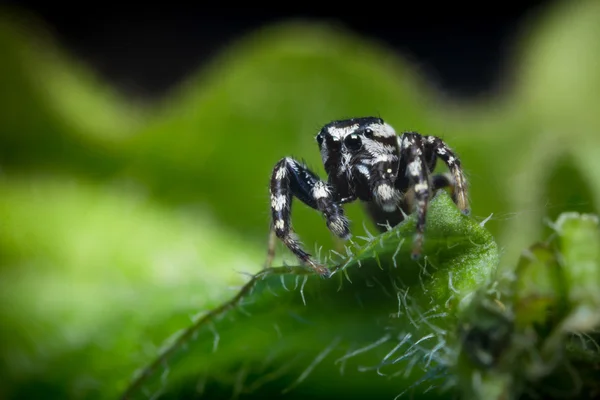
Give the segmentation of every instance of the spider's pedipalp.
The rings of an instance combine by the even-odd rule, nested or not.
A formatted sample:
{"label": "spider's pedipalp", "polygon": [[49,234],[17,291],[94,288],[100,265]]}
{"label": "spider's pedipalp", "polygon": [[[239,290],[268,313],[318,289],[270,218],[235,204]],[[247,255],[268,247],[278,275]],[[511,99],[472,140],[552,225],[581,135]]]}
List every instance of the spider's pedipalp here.
{"label": "spider's pedipalp", "polygon": [[379,206],[384,210],[388,212],[392,212],[397,209],[401,196],[394,183],[398,172],[399,162],[399,149],[395,133],[386,123],[379,129],[372,127],[373,134],[371,138],[364,139],[364,149],[361,155],[356,159],[360,160],[356,164],[355,171],[367,177],[366,181],[372,197]]}
{"label": "spider's pedipalp", "polygon": [[399,201],[401,197],[399,192],[394,188],[393,184],[385,181],[381,181],[375,186],[373,190],[373,195],[376,201],[384,211],[388,212],[392,212],[396,210]]}
{"label": "spider's pedipalp", "polygon": [[312,191],[312,196],[316,204],[315,208],[322,212],[326,219],[326,223],[331,232],[340,238],[345,240],[350,238],[349,223],[347,219],[343,214],[343,210],[338,203],[334,201],[334,197],[330,187],[325,181],[315,181]]}

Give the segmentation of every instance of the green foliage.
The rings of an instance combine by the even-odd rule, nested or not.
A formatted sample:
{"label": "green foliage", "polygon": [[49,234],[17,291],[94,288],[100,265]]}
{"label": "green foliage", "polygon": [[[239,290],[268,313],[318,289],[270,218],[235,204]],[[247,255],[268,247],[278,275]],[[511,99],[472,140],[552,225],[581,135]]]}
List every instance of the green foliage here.
{"label": "green foliage", "polygon": [[[180,333],[162,348],[161,355],[146,370],[140,371],[126,398],[146,398],[148,394],[190,392],[200,380],[205,398],[213,398],[228,395],[244,398],[265,396],[262,390],[290,392],[292,396],[307,396],[319,388],[318,397],[364,398],[376,387],[382,397],[393,397],[412,388],[415,381],[427,380],[427,384],[414,390],[430,389],[434,380],[444,377],[446,368],[454,362],[455,355],[449,343],[455,341],[456,311],[465,306],[476,289],[489,279],[498,262],[497,248],[490,234],[476,222],[461,214],[444,191],[432,203],[425,260],[418,262],[411,260],[411,241],[414,231],[414,218],[377,237],[366,237],[366,244],[350,246],[344,256],[329,261],[334,275],[326,280],[304,268],[277,268],[256,274],[233,300]],[[344,385],[335,384],[342,377]]]}
{"label": "green foliage", "polygon": [[597,216],[570,212],[561,214],[553,224],[554,234],[547,242],[535,244],[524,252],[515,272],[481,288],[475,298],[461,314],[459,325],[463,337],[459,362],[455,366],[464,398],[482,399],[517,399],[523,395],[546,398],[593,398],[600,394],[597,376],[593,372],[600,364],[600,235],[600,227]]}
{"label": "green foliage", "polygon": [[[269,27],[245,37],[159,102],[146,105],[123,96],[52,42],[37,22],[6,8],[0,16],[0,382],[0,398],[114,398],[126,388],[134,371],[149,365],[161,349],[177,348],[166,364],[154,369],[145,382],[152,393],[165,383],[168,397],[190,389],[190,376],[207,376],[206,389],[230,394],[252,382],[274,378],[255,392],[256,397],[279,391],[298,378],[322,350],[330,352],[288,396],[371,395],[395,395],[426,378],[415,390],[426,390],[458,354],[460,369],[447,380],[462,389],[479,367],[461,365],[460,337],[452,337],[457,318],[481,315],[482,333],[500,327],[493,340],[500,352],[521,363],[521,348],[508,339],[542,323],[545,340],[568,321],[572,329],[590,331],[598,304],[598,250],[590,219],[560,217],[566,210],[597,215],[600,211],[600,113],[599,2],[591,1],[557,3],[525,23],[505,84],[496,95],[467,104],[447,100],[423,81],[412,66],[383,46],[326,25],[287,23]],[[246,281],[241,273],[257,276],[264,258],[268,231],[268,178],[272,167],[283,155],[304,158],[318,173],[323,173],[314,139],[317,128],[333,118],[379,114],[399,130],[415,130],[444,137],[460,155],[469,177],[473,218],[459,217],[443,193],[435,201],[428,224],[428,273],[413,281],[422,269],[405,258],[406,242],[399,250],[396,269],[390,256],[411,229],[411,221],[389,233],[358,248],[362,267],[350,262],[346,269],[352,285],[341,270],[330,281],[306,275],[304,270],[277,270],[257,280],[250,298],[257,301],[216,315],[209,312],[228,302]],[[401,278],[417,310],[425,314],[430,295],[437,307],[449,300],[449,271],[460,296],[433,309],[448,314],[434,325],[449,332],[446,343],[433,352],[441,337],[422,342],[404,363],[433,354],[426,373],[415,365],[409,377],[390,377],[403,362],[385,366],[386,378],[369,369],[382,361],[405,331],[413,340],[428,336],[428,323],[413,331],[405,313],[399,316],[397,289],[389,285]],[[323,245],[322,255],[347,252],[342,244],[332,239],[320,215],[298,204],[294,209],[294,227],[309,249]],[[560,334],[557,343],[568,352],[567,360],[583,380],[599,361],[589,341]],[[203,311],[215,316],[214,322],[196,330],[199,340],[187,346],[159,346],[167,337],[187,330]],[[454,301],[480,286],[499,289],[485,295],[512,293],[498,304],[486,296],[459,309]],[[534,259],[519,260],[522,249],[551,233],[559,235],[558,247],[533,246]],[[523,277],[514,285],[483,281],[494,268]],[[347,207],[355,237],[363,235],[361,208],[356,203]],[[451,250],[440,237],[451,231],[474,240]],[[385,343],[347,359],[343,376],[334,360],[385,338]],[[513,379],[512,369],[485,382],[502,392]],[[351,293],[370,293],[362,310]],[[277,265],[293,259],[279,247]],[[287,311],[294,310],[314,325],[294,320]],[[212,354],[213,338],[219,337],[218,350]],[[505,325],[505,310],[515,311]],[[459,336],[472,332],[462,324]],[[274,365],[284,370],[273,378]],[[502,254],[499,261],[491,235]],[[477,225],[486,218],[485,231]]]}
{"label": "green foliage", "polygon": [[219,281],[224,287],[243,284],[243,280],[237,269],[243,272],[248,266],[260,262],[263,253],[249,246],[233,233],[223,231],[206,217],[201,224],[188,214],[159,206],[125,190],[54,180],[19,181],[5,180],[0,183],[0,215],[3,233],[0,237],[3,278],[0,282],[1,355],[3,380],[10,379],[14,385],[2,387],[8,397],[19,398],[64,398],[114,397],[123,388],[132,372],[156,354],[156,347],[177,327],[185,327],[193,314],[216,307],[229,298],[228,291],[213,284]]}

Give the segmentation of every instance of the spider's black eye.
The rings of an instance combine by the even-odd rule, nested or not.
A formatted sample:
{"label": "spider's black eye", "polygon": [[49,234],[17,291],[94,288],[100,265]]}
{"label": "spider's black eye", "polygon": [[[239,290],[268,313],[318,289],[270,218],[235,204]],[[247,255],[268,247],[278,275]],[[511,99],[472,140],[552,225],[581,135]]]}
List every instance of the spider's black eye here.
{"label": "spider's black eye", "polygon": [[357,150],[362,146],[362,142],[359,136],[355,134],[351,134],[351,135],[346,136],[344,140],[344,143],[347,148],[351,150]]}
{"label": "spider's black eye", "polygon": [[324,138],[322,134],[321,133],[316,136],[316,140],[319,146],[321,146],[323,142]]}
{"label": "spider's black eye", "polygon": [[374,134],[372,129],[368,128],[364,130],[364,135],[365,137],[370,139],[372,138]]}

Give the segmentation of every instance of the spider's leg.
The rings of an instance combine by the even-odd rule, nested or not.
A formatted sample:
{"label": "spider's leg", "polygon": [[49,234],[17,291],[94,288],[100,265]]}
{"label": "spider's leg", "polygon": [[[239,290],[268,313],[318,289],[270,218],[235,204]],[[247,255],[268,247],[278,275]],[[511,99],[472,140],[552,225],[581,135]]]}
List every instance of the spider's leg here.
{"label": "spider's leg", "polygon": [[[393,227],[400,223],[404,220],[406,214],[410,214],[415,202],[415,193],[412,187],[404,193],[398,209],[392,212],[385,212],[375,201],[363,202],[363,207],[375,224],[376,228],[380,232],[386,232],[389,227]],[[431,187],[433,194],[440,189],[450,188],[453,197],[454,195],[454,182],[452,177],[449,173],[431,175]]]}
{"label": "spider's leg", "polygon": [[456,188],[453,177],[450,173],[444,173],[442,174],[436,174],[431,176],[431,184],[433,193],[436,193],[438,190],[443,189],[450,188],[450,192],[451,196],[455,203],[457,202],[456,192]]}
{"label": "spider's leg", "polygon": [[[431,175],[430,180],[431,193],[434,194],[439,190],[442,189],[450,188],[452,198],[454,199],[454,192],[455,190],[454,181],[450,173],[439,174]],[[414,208],[415,200],[415,192],[414,188],[411,188],[405,192],[403,198],[402,207],[405,212],[408,213]],[[432,168],[429,168],[429,172],[431,172]]]}
{"label": "spider's leg", "polygon": [[270,268],[272,265],[273,260],[275,256],[276,241],[277,237],[276,236],[275,231],[272,226],[269,232],[268,245],[267,257],[265,263],[264,268]]}
{"label": "spider's leg", "polygon": [[431,180],[432,191],[436,192],[437,190],[441,189],[450,188],[454,193],[455,186],[453,178],[451,174],[447,173],[439,174],[432,175]]}
{"label": "spider's leg", "polygon": [[[452,176],[453,182],[451,186],[453,189],[453,199],[461,211],[465,214],[470,214],[467,189],[467,182],[458,157],[444,142],[442,139],[434,136],[425,136],[423,140],[425,148],[425,152],[431,155],[432,159],[439,157],[448,167]],[[434,161],[432,165],[436,165]]]}
{"label": "spider's leg", "polygon": [[[328,228],[338,237],[346,239],[350,236],[349,223],[340,204],[336,201],[330,185],[322,180],[304,165],[291,158],[283,158],[274,167],[270,183],[272,227],[277,237],[302,261],[308,264],[320,274],[328,276],[330,272],[324,267],[319,265],[313,260],[311,255],[303,249],[291,226],[291,211],[293,195],[307,205],[322,212],[326,219]],[[272,253],[271,247],[268,254]]]}
{"label": "spider's leg", "polygon": [[413,183],[414,199],[417,217],[416,226],[416,233],[414,238],[412,254],[413,258],[418,258],[421,254],[424,238],[424,233],[428,206],[430,194],[429,169],[425,158],[423,138],[419,134],[412,132],[405,132],[403,138],[401,152],[401,158],[406,161],[406,173],[409,180]]}

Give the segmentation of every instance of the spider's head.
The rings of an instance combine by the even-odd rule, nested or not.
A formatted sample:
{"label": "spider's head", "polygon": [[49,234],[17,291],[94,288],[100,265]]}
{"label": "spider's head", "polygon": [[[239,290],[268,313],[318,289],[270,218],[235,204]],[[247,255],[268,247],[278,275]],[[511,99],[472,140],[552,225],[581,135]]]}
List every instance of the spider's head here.
{"label": "spider's head", "polygon": [[372,158],[377,157],[378,149],[388,144],[393,147],[397,141],[394,129],[380,118],[372,117],[363,117],[350,119],[333,121],[324,126],[316,136],[325,169],[328,174],[341,172],[346,168],[352,159],[361,158]]}

